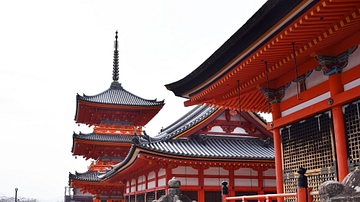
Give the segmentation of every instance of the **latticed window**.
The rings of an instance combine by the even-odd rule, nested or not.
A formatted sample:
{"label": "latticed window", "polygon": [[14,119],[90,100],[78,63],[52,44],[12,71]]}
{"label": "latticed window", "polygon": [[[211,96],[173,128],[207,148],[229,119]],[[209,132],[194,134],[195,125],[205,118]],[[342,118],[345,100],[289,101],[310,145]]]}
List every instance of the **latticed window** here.
{"label": "latticed window", "polygon": [[157,193],[157,199],[158,199],[162,196],[166,194],[165,190],[158,190]]}
{"label": "latticed window", "polygon": [[360,162],[360,100],[357,101],[343,106],[344,118],[347,136],[348,155],[350,166],[349,170],[352,171],[355,169],[355,166],[359,166]]}
{"label": "latticed window", "polygon": [[[325,181],[336,179],[336,167],[334,142],[332,120],[330,111],[328,111],[287,126],[281,129],[281,135],[283,150],[284,183],[285,192],[290,193],[296,193],[297,179],[298,175],[296,171],[300,167],[307,169],[308,183],[309,187],[312,187],[316,191],[319,185]],[[286,201],[295,201],[295,198],[289,199]],[[313,201],[319,201],[315,197]]]}
{"label": "latticed window", "polygon": [[150,192],[146,193],[146,201],[149,202],[153,202],[151,201],[155,200],[155,192]]}

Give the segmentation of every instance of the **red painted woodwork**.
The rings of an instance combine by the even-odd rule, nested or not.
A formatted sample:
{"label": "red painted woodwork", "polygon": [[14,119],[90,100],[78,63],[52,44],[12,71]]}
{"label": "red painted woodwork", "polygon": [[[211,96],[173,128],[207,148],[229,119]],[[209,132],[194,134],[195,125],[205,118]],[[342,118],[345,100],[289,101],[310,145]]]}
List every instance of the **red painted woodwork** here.
{"label": "red painted woodwork", "polygon": [[[334,133],[336,144],[336,151],[338,171],[338,180],[341,181],[346,177],[349,171],[348,168],[347,142],[347,140],[345,131],[344,119],[341,105],[339,105],[332,108],[333,120],[334,129]],[[343,92],[344,90],[341,80],[341,75],[339,74],[335,74],[330,76],[329,75],[329,80],[330,92],[331,96],[334,96]]]}
{"label": "red painted woodwork", "polygon": [[[299,76],[318,66],[314,60],[315,54],[329,53],[329,50],[337,50],[342,51],[352,45],[359,41],[360,14],[359,5],[359,1],[336,1],[322,0],[299,17],[292,23],[283,29],[269,41],[257,49],[249,56],[241,60],[234,68],[198,93],[191,94],[190,99],[184,103],[187,106],[202,103],[233,109],[241,109],[245,111],[267,112],[268,109],[266,97],[259,92],[259,86],[266,86],[266,78],[264,61],[268,62],[269,82],[270,87],[279,87],[295,79],[292,45],[294,41],[299,74]],[[238,97],[238,80],[241,81],[240,89],[241,95],[240,104]],[[239,58],[243,57],[243,53],[239,53]],[[345,44],[337,43],[344,40]],[[224,69],[231,67],[230,63]],[[330,47],[335,47],[341,49],[335,49]],[[354,39],[351,43],[350,39]],[[273,82],[274,78],[277,82]]]}
{"label": "red painted woodwork", "polygon": [[[275,150],[275,162],[276,182],[276,193],[284,193],[283,180],[283,176],[282,157],[281,140],[279,128],[273,129],[274,152]],[[276,103],[272,104],[272,114],[273,120],[277,120],[281,117],[280,104],[281,103]],[[278,202],[282,202],[285,200],[282,198],[278,198]]]}
{"label": "red painted woodwork", "polygon": [[103,142],[98,142],[82,140],[75,140],[74,142],[73,155],[76,156],[83,156],[86,160],[89,159],[93,159],[95,160],[101,157],[105,156],[117,158],[126,156],[132,144],[130,143],[125,143]]}
{"label": "red painted woodwork", "polygon": [[78,101],[77,105],[77,110],[75,120],[76,123],[82,123],[86,124],[90,126],[94,125],[96,126],[100,125],[102,121],[106,120],[111,121],[125,121],[129,122],[132,126],[145,126],[161,109],[163,105],[157,106],[130,106],[114,105],[110,105],[94,103],[83,101]]}

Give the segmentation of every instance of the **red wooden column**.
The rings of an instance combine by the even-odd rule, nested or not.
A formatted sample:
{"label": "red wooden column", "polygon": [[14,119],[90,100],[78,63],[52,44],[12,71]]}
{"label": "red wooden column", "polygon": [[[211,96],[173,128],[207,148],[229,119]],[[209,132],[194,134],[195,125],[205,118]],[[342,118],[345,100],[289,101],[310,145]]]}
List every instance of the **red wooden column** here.
{"label": "red wooden column", "polygon": [[165,190],[166,194],[169,194],[168,190],[169,188],[168,183],[171,178],[172,180],[173,175],[172,177],[172,166],[170,166],[171,164],[166,168],[166,175],[165,182],[166,186]]}
{"label": "red wooden column", "polygon": [[205,201],[205,197],[204,182],[204,170],[202,166],[200,166],[197,168],[198,174],[198,180],[200,189],[198,191],[198,201]]}
{"label": "red wooden column", "polygon": [[[274,143],[275,159],[276,182],[276,187],[277,193],[284,193],[283,185],[283,181],[282,162],[281,141],[279,128],[275,128],[274,130],[273,128],[273,139]],[[281,117],[280,107],[280,103],[275,103],[271,105],[272,109],[272,116],[273,120],[275,120]],[[279,202],[283,202],[285,198],[280,197],[276,199]]]}
{"label": "red wooden column", "polygon": [[[336,105],[332,108],[333,122],[334,130],[337,161],[338,171],[338,181],[342,181],[346,176],[348,173],[348,164],[347,147],[346,142],[347,140],[345,130],[344,122],[344,118],[341,105]],[[329,77],[329,85],[331,97],[344,91],[341,79],[341,73],[337,73],[330,76]]]}

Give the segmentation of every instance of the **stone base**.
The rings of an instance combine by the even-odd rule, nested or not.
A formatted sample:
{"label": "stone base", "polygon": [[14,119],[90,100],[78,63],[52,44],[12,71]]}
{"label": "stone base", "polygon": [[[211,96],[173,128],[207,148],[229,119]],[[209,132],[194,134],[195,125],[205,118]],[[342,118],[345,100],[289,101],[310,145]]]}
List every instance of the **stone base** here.
{"label": "stone base", "polygon": [[340,196],[332,197],[330,200],[330,202],[360,202],[360,195],[355,195],[353,196]]}

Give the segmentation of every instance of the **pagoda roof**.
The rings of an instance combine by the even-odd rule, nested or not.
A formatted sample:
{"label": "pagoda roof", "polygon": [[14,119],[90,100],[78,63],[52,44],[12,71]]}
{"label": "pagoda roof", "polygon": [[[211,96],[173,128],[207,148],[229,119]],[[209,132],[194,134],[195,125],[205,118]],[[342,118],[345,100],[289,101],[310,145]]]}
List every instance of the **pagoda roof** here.
{"label": "pagoda roof", "polygon": [[98,94],[90,96],[83,94],[82,96],[77,93],[76,100],[76,110],[75,119],[76,123],[83,123],[89,125],[98,125],[105,121],[115,121],[122,122],[126,121],[135,126],[144,126],[161,110],[164,105],[164,100],[160,101],[147,99],[138,96],[124,89],[119,81],[119,68],[117,32],[116,33],[113,68],[113,81],[108,89]]}
{"label": "pagoda roof", "polygon": [[72,180],[76,180],[92,182],[100,182],[100,178],[98,177],[100,173],[96,171],[92,171],[90,170],[83,173],[75,172],[75,174],[69,173],[69,179]]}
{"label": "pagoda roof", "polygon": [[99,142],[108,142],[127,143],[132,143],[132,139],[134,138],[134,135],[129,135],[111,134],[106,134],[88,133],[89,134],[80,133],[78,134],[74,133],[73,135],[73,139],[77,139],[90,141]]}
{"label": "pagoda roof", "polygon": [[93,103],[112,105],[134,106],[160,106],[164,105],[164,100],[162,101],[157,101],[155,98],[154,100],[144,99],[138,96],[133,94],[126,90],[122,87],[121,83],[117,82],[118,81],[113,81],[111,84],[110,88],[101,93],[92,96],[88,96],[84,94],[83,96],[77,95],[77,100],[80,100]]}

